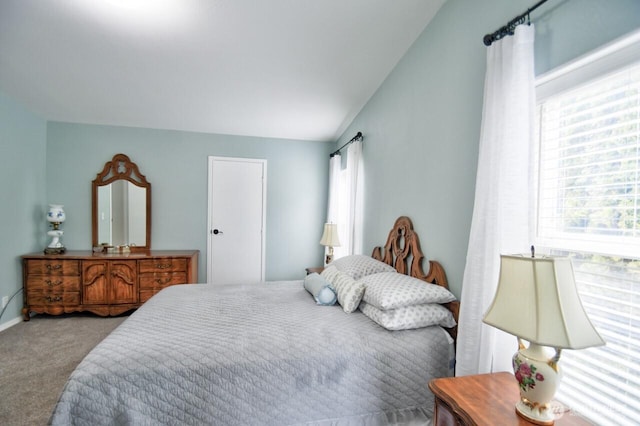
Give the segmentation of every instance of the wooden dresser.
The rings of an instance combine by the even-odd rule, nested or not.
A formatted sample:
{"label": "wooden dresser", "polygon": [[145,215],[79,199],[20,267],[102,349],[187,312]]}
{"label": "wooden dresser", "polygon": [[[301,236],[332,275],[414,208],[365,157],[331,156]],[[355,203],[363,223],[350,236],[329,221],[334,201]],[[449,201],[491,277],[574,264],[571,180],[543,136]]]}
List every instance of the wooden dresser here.
{"label": "wooden dresser", "polygon": [[142,252],[105,254],[88,251],[70,251],[60,255],[48,255],[37,253],[22,256],[23,262],[24,306],[22,312],[25,321],[29,321],[31,312],[58,315],[72,312],[89,311],[102,316],[117,315],[138,307],[156,293],[166,287],[172,285],[198,282],[198,250],[173,251],[151,250]]}

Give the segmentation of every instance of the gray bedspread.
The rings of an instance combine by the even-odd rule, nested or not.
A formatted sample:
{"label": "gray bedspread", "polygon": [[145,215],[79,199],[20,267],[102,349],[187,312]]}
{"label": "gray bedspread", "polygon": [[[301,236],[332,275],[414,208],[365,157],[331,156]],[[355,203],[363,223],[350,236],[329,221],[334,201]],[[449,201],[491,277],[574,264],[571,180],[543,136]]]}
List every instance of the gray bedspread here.
{"label": "gray bedspread", "polygon": [[411,411],[432,412],[433,398],[427,386],[430,379],[448,375],[451,344],[446,332],[437,327],[403,331],[387,331],[359,312],[347,314],[338,306],[318,306],[299,282],[277,282],[251,285],[224,286],[200,284],[171,286],[150,299],[89,353],[70,376],[51,418],[52,425],[159,425],[282,425],[315,423],[340,424],[337,419],[364,419],[373,414],[389,419]]}

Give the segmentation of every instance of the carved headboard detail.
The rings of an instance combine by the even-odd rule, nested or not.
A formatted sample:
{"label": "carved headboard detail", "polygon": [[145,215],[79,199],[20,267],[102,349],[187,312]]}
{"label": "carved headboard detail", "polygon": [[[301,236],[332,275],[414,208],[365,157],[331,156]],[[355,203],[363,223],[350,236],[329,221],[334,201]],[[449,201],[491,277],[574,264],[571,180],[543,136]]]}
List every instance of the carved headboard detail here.
{"label": "carved headboard detail", "polygon": [[[395,222],[394,226],[388,236],[386,244],[382,247],[375,247],[372,254],[372,257],[394,267],[399,272],[422,280],[430,283],[442,286],[448,289],[448,284],[445,271],[441,264],[436,261],[429,261],[429,271],[425,275],[422,265],[424,256],[421,250],[418,235],[414,231],[412,222],[410,218],[405,216],[400,216]],[[451,302],[443,305],[452,311],[456,321],[458,321],[459,307],[459,302]],[[457,327],[448,330],[452,337],[456,338],[457,332]]]}
{"label": "carved headboard detail", "polygon": [[406,274],[443,287],[448,287],[445,271],[441,265],[435,261],[429,261],[430,265],[429,274],[425,274],[422,267],[422,262],[424,256],[421,250],[418,235],[414,232],[411,220],[407,216],[402,216],[397,219],[384,247],[384,256],[382,251],[383,247],[375,247],[372,256],[376,259],[386,263],[392,266],[400,273]]}

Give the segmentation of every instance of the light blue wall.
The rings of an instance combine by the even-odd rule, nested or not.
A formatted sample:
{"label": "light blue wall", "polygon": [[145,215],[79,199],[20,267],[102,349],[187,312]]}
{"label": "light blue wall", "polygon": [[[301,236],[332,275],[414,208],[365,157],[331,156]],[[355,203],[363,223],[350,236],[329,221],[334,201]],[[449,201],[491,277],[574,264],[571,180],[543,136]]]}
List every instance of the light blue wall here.
{"label": "light blue wall", "polygon": [[323,251],[319,244],[326,211],[329,154],[333,145],[325,142],[298,141],[121,127],[88,125],[50,122],[47,127],[47,202],[64,204],[67,218],[63,226],[65,232],[63,242],[68,249],[91,249],[91,182],[115,153],[124,153],[137,163],[141,172],[152,185],[152,249],[200,249],[199,280],[204,283],[206,274],[207,234],[207,188],[208,156],[223,156],[267,159],[267,217],[266,276],[268,280],[299,279],[303,277],[305,267],[322,264]]}
{"label": "light blue wall", "polygon": [[[199,276],[204,280],[206,264],[207,155],[266,158],[268,162],[267,279],[299,278],[304,268],[322,262],[322,250],[318,243],[326,208],[327,156],[334,147],[330,144],[130,128],[44,122],[0,92],[0,151],[2,159],[0,198],[11,201],[11,208],[5,208],[1,216],[6,234],[0,244],[0,297],[16,291],[21,287],[20,254],[40,250],[46,245],[44,214],[48,201],[65,204],[67,212],[64,241],[69,249],[87,249],[91,246],[90,183],[105,162],[119,151],[131,156],[153,185],[153,247],[159,249],[195,248],[201,251]],[[426,257],[440,260],[447,270],[452,290],[459,295],[467,248],[473,201],[485,66],[485,48],[480,39],[532,5],[532,0],[449,0],[336,144],[340,146],[360,130],[366,136],[363,155],[366,169],[364,246],[368,249],[385,242],[387,233],[396,216],[409,214],[420,234]],[[532,14],[537,27],[536,52],[536,73],[542,73],[640,26],[640,0],[553,0]],[[16,297],[0,322],[18,317],[21,297]]]}
{"label": "light blue wall", "polygon": [[[364,136],[363,160],[366,166],[364,244],[366,250],[384,243],[393,221],[400,215],[410,215],[419,234],[426,257],[443,262],[453,293],[460,295],[473,207],[484,81],[486,49],[481,39],[533,5],[533,0],[448,0],[439,12],[335,145],[340,146],[360,130]],[[640,0],[553,0],[531,14],[536,26],[536,73],[542,73],[640,26]]]}
{"label": "light blue wall", "polygon": [[0,221],[2,228],[0,242],[0,298],[18,293],[11,301],[0,320],[0,325],[19,318],[23,299],[22,294],[18,292],[22,287],[22,271],[20,254],[42,250],[44,246],[37,244],[47,230],[44,219],[46,209],[45,196],[45,187],[46,121],[30,112],[0,91],[0,155],[2,167],[0,167],[0,199],[3,203]]}

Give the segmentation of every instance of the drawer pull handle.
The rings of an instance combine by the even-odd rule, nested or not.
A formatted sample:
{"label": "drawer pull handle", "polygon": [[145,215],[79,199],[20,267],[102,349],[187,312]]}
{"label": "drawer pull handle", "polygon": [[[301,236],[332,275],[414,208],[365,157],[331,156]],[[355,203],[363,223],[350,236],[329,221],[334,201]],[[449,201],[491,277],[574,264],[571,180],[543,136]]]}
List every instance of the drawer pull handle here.
{"label": "drawer pull handle", "polygon": [[55,281],[55,282],[48,279],[44,281],[47,285],[51,287],[60,285],[64,282],[61,280]]}
{"label": "drawer pull handle", "polygon": [[50,271],[55,270],[59,270],[63,267],[62,266],[61,264],[50,265],[52,264],[47,264],[46,267],[46,269]]}
{"label": "drawer pull handle", "polygon": [[161,278],[157,278],[156,281],[158,284],[163,285],[171,282],[172,280],[172,278],[170,277],[168,278],[163,279]]}
{"label": "drawer pull handle", "polygon": [[62,296],[57,296],[53,297],[51,296],[47,296],[46,295],[45,300],[51,303],[54,302],[58,302],[62,301]]}
{"label": "drawer pull handle", "polygon": [[166,263],[168,264],[156,264],[156,268],[161,269],[166,269],[171,267],[171,263]]}

